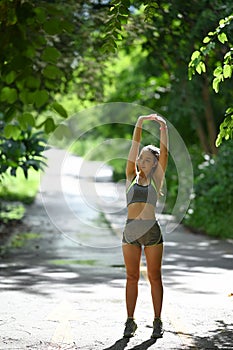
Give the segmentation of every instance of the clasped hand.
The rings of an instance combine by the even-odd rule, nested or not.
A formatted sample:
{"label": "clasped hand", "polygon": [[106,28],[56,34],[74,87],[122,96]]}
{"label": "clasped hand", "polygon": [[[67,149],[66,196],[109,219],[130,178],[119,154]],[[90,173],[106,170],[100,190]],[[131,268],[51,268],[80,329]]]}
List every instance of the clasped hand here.
{"label": "clasped hand", "polygon": [[160,125],[165,124],[166,126],[166,121],[160,116],[156,114],[149,114],[151,115],[141,116],[140,115],[139,120],[143,121],[144,120],[150,120],[158,122]]}

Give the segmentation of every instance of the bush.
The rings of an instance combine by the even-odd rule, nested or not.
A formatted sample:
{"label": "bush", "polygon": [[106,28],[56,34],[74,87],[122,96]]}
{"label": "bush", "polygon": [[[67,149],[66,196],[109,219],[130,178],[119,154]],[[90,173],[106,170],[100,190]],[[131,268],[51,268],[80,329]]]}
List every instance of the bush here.
{"label": "bush", "polygon": [[16,123],[10,126],[16,131],[16,135],[13,137],[4,137],[4,131],[6,124],[1,118],[3,116],[0,116],[0,183],[9,170],[10,175],[16,177],[18,169],[22,169],[24,174],[25,178],[28,178],[28,173],[29,169],[33,169],[36,171],[38,171],[46,166],[45,159],[43,152],[45,149],[46,141],[43,132],[34,132],[30,126],[25,130],[21,130],[19,125]]}
{"label": "bush", "polygon": [[205,156],[205,161],[199,165],[197,175],[195,178],[194,191],[194,197],[191,203],[185,223],[201,232],[205,232],[212,236],[222,238],[233,238],[233,218],[232,214],[233,188],[232,173],[233,175],[233,162],[232,151],[233,141],[227,141],[220,146],[218,155],[213,157]]}

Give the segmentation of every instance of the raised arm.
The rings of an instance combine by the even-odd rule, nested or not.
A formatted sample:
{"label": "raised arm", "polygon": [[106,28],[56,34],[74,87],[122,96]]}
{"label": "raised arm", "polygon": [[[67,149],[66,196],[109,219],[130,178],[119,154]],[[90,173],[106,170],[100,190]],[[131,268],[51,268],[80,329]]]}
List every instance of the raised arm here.
{"label": "raised arm", "polygon": [[128,158],[126,166],[126,179],[130,181],[136,176],[136,161],[138,156],[140,145],[142,130],[143,116],[140,116],[137,121],[135,125],[133,135],[131,147],[128,156]]}
{"label": "raised arm", "polygon": [[158,165],[155,172],[153,176],[155,182],[158,190],[160,192],[163,182],[167,166],[168,158],[168,135],[166,122],[162,117],[155,115],[155,121],[157,121],[160,125],[160,153]]}

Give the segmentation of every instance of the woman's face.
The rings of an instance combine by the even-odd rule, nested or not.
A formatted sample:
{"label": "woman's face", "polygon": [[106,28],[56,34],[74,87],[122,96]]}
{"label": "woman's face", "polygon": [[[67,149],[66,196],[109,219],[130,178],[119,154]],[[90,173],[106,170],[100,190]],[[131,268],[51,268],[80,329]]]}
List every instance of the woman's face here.
{"label": "woman's face", "polygon": [[147,176],[151,173],[152,169],[153,167],[154,169],[157,162],[157,160],[153,154],[148,150],[144,150],[142,149],[137,160],[137,164],[139,172],[145,174],[145,176]]}

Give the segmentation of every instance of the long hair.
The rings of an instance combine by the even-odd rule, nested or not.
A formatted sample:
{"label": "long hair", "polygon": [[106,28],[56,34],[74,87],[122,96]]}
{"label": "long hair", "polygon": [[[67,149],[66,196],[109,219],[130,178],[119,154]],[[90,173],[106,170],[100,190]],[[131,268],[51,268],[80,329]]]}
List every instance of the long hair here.
{"label": "long hair", "polygon": [[[157,147],[153,145],[148,145],[143,147],[144,150],[148,150],[154,155],[156,163],[154,167],[154,172],[157,167],[159,159],[160,153],[160,148]],[[164,194],[162,190],[160,189],[162,188],[158,189],[158,191],[159,195],[164,196]],[[152,171],[153,173],[153,170]],[[151,174],[152,176],[152,173]]]}

